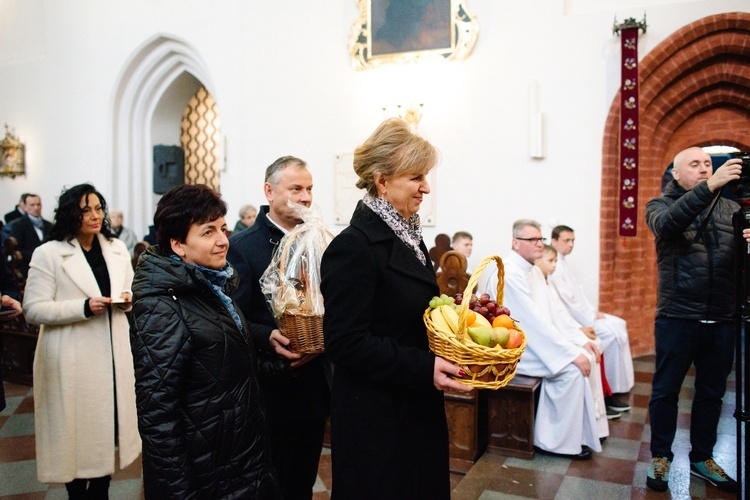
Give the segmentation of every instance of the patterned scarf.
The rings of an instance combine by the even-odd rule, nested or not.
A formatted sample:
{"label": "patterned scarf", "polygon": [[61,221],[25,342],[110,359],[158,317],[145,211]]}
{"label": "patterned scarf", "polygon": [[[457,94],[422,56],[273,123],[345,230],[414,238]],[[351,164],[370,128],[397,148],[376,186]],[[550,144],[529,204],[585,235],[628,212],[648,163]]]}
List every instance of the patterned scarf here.
{"label": "patterned scarf", "polygon": [[422,240],[422,229],[419,214],[414,214],[407,220],[394,208],[392,204],[383,198],[371,196],[368,192],[363,199],[363,203],[377,214],[394,232],[398,238],[412,250],[423,264],[426,265],[426,258],[420,247],[420,243]]}
{"label": "patterned scarf", "polygon": [[185,264],[198,270],[202,273],[209,283],[212,290],[215,294],[225,306],[236,324],[240,332],[244,333],[241,320],[234,306],[230,297],[226,295],[225,290],[227,282],[234,274],[233,268],[227,263],[222,269],[212,269],[200,265],[187,263],[175,255],[170,255],[173,259],[184,262]]}

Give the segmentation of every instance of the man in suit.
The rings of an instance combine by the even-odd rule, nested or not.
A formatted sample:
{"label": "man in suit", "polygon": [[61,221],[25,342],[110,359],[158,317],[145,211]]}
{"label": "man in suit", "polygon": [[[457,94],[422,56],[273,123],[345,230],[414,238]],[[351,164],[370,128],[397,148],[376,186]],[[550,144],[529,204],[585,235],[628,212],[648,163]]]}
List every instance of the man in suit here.
{"label": "man in suit", "polygon": [[259,353],[260,363],[259,381],[268,421],[272,456],[284,499],[310,499],[316,478],[327,416],[330,410],[330,392],[324,372],[324,356],[302,355],[288,350],[290,341],[279,329],[266,301],[258,280],[271,262],[273,254],[284,235],[302,222],[286,202],[290,201],[308,206],[312,203],[312,176],[303,160],[290,156],[283,156],[266,169],[264,192],[269,204],[261,207],[254,224],[231,237],[227,259],[240,275],[240,284],[233,297],[247,320],[249,329]]}
{"label": "man in suit", "polygon": [[6,236],[13,236],[17,241],[19,250],[22,257],[22,263],[19,269],[25,280],[28,273],[29,265],[33,251],[46,240],[52,226],[50,222],[45,220],[41,217],[42,205],[41,199],[38,195],[32,194],[28,194],[23,201],[25,214],[8,224],[3,230]]}
{"label": "man in suit", "polygon": [[4,216],[5,223],[7,224],[18,218],[22,217],[25,213],[24,207],[26,198],[29,196],[29,193],[25,193],[21,195],[18,203],[14,209],[10,212],[6,213]]}

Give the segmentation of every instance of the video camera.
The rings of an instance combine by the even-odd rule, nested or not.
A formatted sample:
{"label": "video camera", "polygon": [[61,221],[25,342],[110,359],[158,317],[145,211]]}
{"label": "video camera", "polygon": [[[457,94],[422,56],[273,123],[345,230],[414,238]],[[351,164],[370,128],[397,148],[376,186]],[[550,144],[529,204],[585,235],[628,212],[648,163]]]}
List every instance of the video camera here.
{"label": "video camera", "polygon": [[736,197],[739,203],[744,206],[750,205],[750,153],[746,152],[735,152],[730,154],[730,158],[740,158],[742,161],[741,165],[742,167],[740,178],[728,184],[730,190]]}

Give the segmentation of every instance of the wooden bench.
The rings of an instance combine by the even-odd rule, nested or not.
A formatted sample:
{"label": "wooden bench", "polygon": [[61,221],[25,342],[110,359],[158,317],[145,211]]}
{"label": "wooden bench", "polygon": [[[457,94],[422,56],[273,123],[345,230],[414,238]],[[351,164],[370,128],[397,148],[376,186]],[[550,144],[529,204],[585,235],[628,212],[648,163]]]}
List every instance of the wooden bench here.
{"label": "wooden bench", "polygon": [[504,455],[527,459],[532,459],[534,455],[534,429],[535,407],[541,382],[540,378],[517,375],[505,387],[494,391],[486,391],[488,395],[488,438],[487,451],[492,454]]}
{"label": "wooden bench", "polygon": [[451,472],[465,474],[485,451],[487,444],[487,391],[474,389],[467,393],[448,390],[444,391],[445,409],[449,432],[449,445],[450,467]]}

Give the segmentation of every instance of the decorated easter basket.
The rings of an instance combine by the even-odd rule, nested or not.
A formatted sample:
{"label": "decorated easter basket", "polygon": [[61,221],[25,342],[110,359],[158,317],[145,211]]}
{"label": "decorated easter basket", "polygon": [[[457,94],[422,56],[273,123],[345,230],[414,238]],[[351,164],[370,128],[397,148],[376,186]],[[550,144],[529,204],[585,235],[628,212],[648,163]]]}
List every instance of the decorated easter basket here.
{"label": "decorated easter basket", "polygon": [[[324,353],[323,320],[323,314],[317,314],[307,307],[310,302],[308,295],[313,292],[303,280],[299,281],[293,289],[288,283],[279,290],[279,294],[294,294],[299,300],[299,307],[285,309],[277,319],[278,325],[290,342],[289,349],[298,353]],[[295,241],[295,235],[301,233],[290,233],[280,249],[279,262],[279,273],[283,275],[288,262],[289,255]]]}
{"label": "decorated easter basket", "polygon": [[[515,328],[520,332],[522,339],[521,345],[517,348],[506,349],[498,346],[490,348],[465,339],[462,333],[455,333],[438,328],[433,322],[430,316],[431,308],[427,307],[423,319],[426,326],[429,346],[433,353],[458,365],[466,372],[467,376],[455,379],[460,382],[474,388],[485,389],[497,389],[506,386],[515,375],[517,365],[526,346],[526,335],[514,320]],[[459,332],[465,332],[470,298],[483,272],[489,263],[494,261],[497,266],[497,303],[502,305],[504,293],[504,266],[499,256],[491,255],[483,259],[468,281],[458,313],[459,321]]]}
{"label": "decorated easter basket", "polygon": [[278,324],[283,333],[290,341],[289,349],[301,354],[324,353],[323,319],[324,315],[324,303],[320,287],[320,265],[323,253],[333,237],[332,233],[328,230],[319,211],[315,206],[307,207],[291,204],[292,208],[298,211],[304,222],[298,225],[282,238],[270,264],[260,279],[261,289]]}

